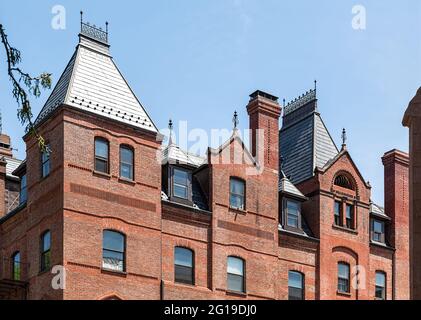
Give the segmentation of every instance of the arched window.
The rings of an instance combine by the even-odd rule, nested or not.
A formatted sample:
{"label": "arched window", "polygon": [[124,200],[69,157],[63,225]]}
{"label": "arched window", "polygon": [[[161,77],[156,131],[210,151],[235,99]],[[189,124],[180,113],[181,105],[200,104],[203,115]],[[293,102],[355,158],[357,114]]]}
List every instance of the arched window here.
{"label": "arched window", "polygon": [[348,176],[341,174],[336,177],[334,181],[334,185],[351,190],[355,190],[355,189],[352,182]]}
{"label": "arched window", "polygon": [[20,281],[21,279],[21,257],[20,252],[17,252],[12,255],[12,279],[16,281]]}
{"label": "arched window", "polygon": [[44,232],[41,236],[40,243],[40,255],[41,259],[40,268],[41,272],[49,270],[51,266],[51,233],[49,230]]}
{"label": "arched window", "polygon": [[338,292],[343,293],[350,293],[350,265],[346,263],[342,262],[338,263]]}
{"label": "arched window", "polygon": [[288,276],[288,292],[289,300],[304,300],[304,276],[302,273],[294,271],[289,271]]}
{"label": "arched window", "polygon": [[245,182],[239,178],[231,177],[230,180],[230,207],[234,209],[246,210],[245,209]]}
{"label": "arched window", "polygon": [[122,145],[121,147],[120,145],[120,177],[123,178],[130,180],[134,180],[134,152],[132,147],[126,145]]}
{"label": "arched window", "polygon": [[385,273],[381,271],[377,271],[375,275],[375,295],[376,299],[381,300],[386,300],[386,275]]}
{"label": "arched window", "polygon": [[194,252],[189,249],[181,247],[175,247],[174,257],[175,281],[176,282],[187,284],[194,285]]}
{"label": "arched window", "polygon": [[95,171],[103,173],[109,173],[109,141],[103,138],[98,137],[96,138],[95,139]]}
{"label": "arched window", "polygon": [[113,271],[124,272],[125,270],[125,246],[126,248],[125,239],[125,235],[121,233],[115,231],[109,230],[103,230],[103,257],[102,268]]}
{"label": "arched window", "polygon": [[245,263],[243,259],[233,256],[229,256],[227,260],[227,290],[230,291],[244,293],[245,291]]}

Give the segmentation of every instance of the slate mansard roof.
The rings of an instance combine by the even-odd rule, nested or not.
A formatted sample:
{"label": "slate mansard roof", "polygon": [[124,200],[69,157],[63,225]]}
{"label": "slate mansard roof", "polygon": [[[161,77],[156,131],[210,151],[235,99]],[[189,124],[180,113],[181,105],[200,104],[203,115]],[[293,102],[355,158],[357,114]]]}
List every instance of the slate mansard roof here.
{"label": "slate mansard roof", "polygon": [[290,103],[284,109],[283,123],[280,132],[280,154],[283,171],[293,184],[297,184],[310,178],[314,175],[314,171],[316,167],[323,168],[327,162],[336,156],[339,152],[320,115],[317,109],[317,103],[316,90],[311,90],[304,95]]}
{"label": "slate mansard roof", "polygon": [[36,125],[42,122],[60,106],[64,104],[99,116],[107,118],[135,127],[157,133],[158,131],[156,127],[122,75],[110,55],[108,42],[95,36],[101,30],[97,29],[93,32],[88,32],[92,27],[88,26],[82,29],[76,50],[36,120]]}

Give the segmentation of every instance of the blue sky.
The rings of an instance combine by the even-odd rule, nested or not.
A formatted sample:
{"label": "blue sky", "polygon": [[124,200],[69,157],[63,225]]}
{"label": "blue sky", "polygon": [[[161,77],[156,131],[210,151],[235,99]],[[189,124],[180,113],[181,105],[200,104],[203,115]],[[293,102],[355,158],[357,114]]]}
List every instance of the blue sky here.
{"label": "blue sky", "polygon": [[[313,80],[318,79],[319,110],[336,143],[340,145],[341,129],[346,127],[348,135],[348,148],[366,180],[373,184],[373,200],[383,203],[383,168],[380,157],[388,150],[395,148],[408,151],[408,132],[401,124],[404,110],[420,85],[421,57],[421,2],[416,0],[391,1],[383,0],[338,1],[332,0],[309,1],[299,0],[219,0],[93,1],[28,1],[0,1],[0,20],[7,30],[10,42],[21,50],[24,58],[22,68],[36,75],[46,70],[53,74],[53,80],[57,80],[74,51],[79,30],[79,10],[84,9],[86,21],[100,25],[109,20],[111,50],[116,63],[158,127],[165,128],[170,117],[176,121],[187,120],[190,128],[230,128],[233,110],[239,110],[241,129],[247,128],[248,122],[245,108],[250,92],[260,89],[290,100],[313,87]],[[3,130],[12,136],[19,158],[25,158],[25,148],[21,138],[23,130],[16,117],[16,105],[10,93],[10,85],[5,75],[5,63],[0,64],[0,106],[3,116]],[[367,15],[366,30],[353,30],[351,23],[353,18],[352,9],[357,4],[364,5]],[[63,5],[66,10],[66,30],[56,30],[51,27],[53,15],[51,11],[54,5]],[[48,92],[32,103],[35,116],[48,96]],[[0,59],[4,59],[4,53],[0,50]]]}

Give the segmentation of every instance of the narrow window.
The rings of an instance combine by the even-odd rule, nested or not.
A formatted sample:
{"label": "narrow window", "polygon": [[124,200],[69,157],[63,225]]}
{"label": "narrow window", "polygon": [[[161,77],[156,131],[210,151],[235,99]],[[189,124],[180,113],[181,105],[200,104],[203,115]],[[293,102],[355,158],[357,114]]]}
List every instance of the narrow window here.
{"label": "narrow window", "polygon": [[102,267],[107,270],[123,272],[125,271],[125,236],[121,233],[109,230],[105,230],[103,233],[103,258]]}
{"label": "narrow window", "polygon": [[385,243],[385,226],[384,222],[377,220],[373,220],[372,225],[372,240],[376,242],[383,243]]}
{"label": "narrow window", "polygon": [[179,169],[174,167],[173,172],[173,196],[179,198],[188,200],[189,198],[190,173],[188,171]]}
{"label": "narrow window", "polygon": [[376,272],[375,279],[375,295],[376,299],[381,300],[386,300],[386,276],[384,272]]}
{"label": "narrow window", "polygon": [[350,293],[350,268],[349,264],[343,263],[339,263],[338,266],[338,292],[343,293]]}
{"label": "narrow window", "polygon": [[21,259],[20,252],[16,252],[12,257],[12,279],[16,281],[20,281],[21,279]]}
{"label": "narrow window", "polygon": [[335,225],[339,226],[343,226],[342,225],[341,213],[342,203],[338,201],[335,201],[334,208],[334,221]]}
{"label": "narrow window", "polygon": [[346,204],[346,227],[349,229],[353,229],[354,227],[354,206]]}
{"label": "narrow window", "polygon": [[175,282],[187,284],[194,285],[194,255],[193,251],[185,248],[179,247],[175,247],[175,257],[174,261],[175,269]]}
{"label": "narrow window", "polygon": [[289,271],[288,276],[288,294],[289,300],[304,300],[304,277],[302,273],[293,271]]}
{"label": "narrow window", "polygon": [[227,289],[230,291],[239,292],[244,293],[245,291],[244,260],[240,258],[229,256],[227,262]]}
{"label": "narrow window", "polygon": [[41,268],[40,266],[41,272],[48,270],[51,266],[51,231],[47,231],[42,234],[41,239],[40,248],[41,248],[40,252],[41,260]]}
{"label": "narrow window", "polygon": [[109,145],[108,141],[102,138],[96,138],[95,141],[95,171],[103,173],[109,173]]}
{"label": "narrow window", "polygon": [[42,174],[42,178],[43,178],[47,177],[50,173],[51,165],[50,157],[50,153],[51,153],[49,145],[47,145],[41,155],[41,163],[42,169],[41,167]]}
{"label": "narrow window", "polygon": [[287,226],[289,227],[296,228],[300,228],[300,204],[297,202],[289,200],[286,200],[286,214]]}
{"label": "narrow window", "polygon": [[245,182],[239,179],[234,178],[230,178],[230,207],[236,209],[245,210]]}
{"label": "narrow window", "polygon": [[27,176],[26,174],[21,177],[20,186],[20,195],[19,200],[20,204],[26,203],[27,201]]}
{"label": "narrow window", "polygon": [[134,153],[132,148],[127,146],[121,146],[120,149],[120,177],[130,180],[134,180]]}

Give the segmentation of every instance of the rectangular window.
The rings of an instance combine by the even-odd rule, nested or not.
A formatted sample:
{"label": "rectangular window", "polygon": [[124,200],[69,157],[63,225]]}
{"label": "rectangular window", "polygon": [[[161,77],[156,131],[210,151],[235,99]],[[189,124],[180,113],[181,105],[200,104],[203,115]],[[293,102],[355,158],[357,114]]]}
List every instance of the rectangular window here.
{"label": "rectangular window", "polygon": [[286,218],[287,226],[289,227],[296,228],[300,228],[300,203],[293,201],[289,200],[286,200]]}
{"label": "rectangular window", "polygon": [[41,272],[45,271],[50,269],[51,265],[51,233],[52,232],[48,231],[41,236],[41,241],[40,245],[41,249],[40,251],[41,259]]}
{"label": "rectangular window", "polygon": [[187,284],[194,285],[194,256],[193,251],[185,248],[179,247],[175,247],[175,257],[174,261],[175,271],[175,282]]}
{"label": "rectangular window", "polygon": [[244,262],[245,261],[240,258],[234,257],[228,257],[227,264],[227,288],[229,291],[240,292],[242,293],[245,292],[244,269]]}
{"label": "rectangular window", "polygon": [[385,273],[381,272],[376,272],[375,279],[375,295],[376,299],[381,300],[386,300],[386,277]]}
{"label": "rectangular window", "polygon": [[346,227],[349,229],[354,229],[354,206],[346,204]]}
{"label": "rectangular window", "polygon": [[20,186],[20,196],[19,200],[20,204],[26,203],[27,201],[27,176],[26,174],[21,177]]}
{"label": "rectangular window", "polygon": [[339,263],[338,266],[338,292],[343,293],[350,293],[350,267],[348,264],[344,263]]}
{"label": "rectangular window", "polygon": [[95,171],[108,174],[109,172],[109,144],[107,140],[100,138],[96,138],[95,141]]}
{"label": "rectangular window", "polygon": [[341,212],[342,210],[342,203],[337,201],[335,201],[334,206],[334,221],[335,225],[340,226],[342,226]]}
{"label": "rectangular window", "polygon": [[125,235],[115,231],[109,230],[104,230],[103,233],[103,261],[102,266],[104,269],[121,272],[125,272]]}
{"label": "rectangular window", "polygon": [[41,167],[42,174],[42,178],[43,178],[47,177],[50,173],[51,165],[50,157],[50,153],[51,153],[49,145],[48,145],[44,148],[47,149],[43,151],[41,155],[41,163],[42,169]]}
{"label": "rectangular window", "polygon": [[244,181],[235,178],[231,178],[230,181],[230,207],[236,209],[245,210],[245,185]]}
{"label": "rectangular window", "polygon": [[130,180],[134,180],[134,154],[133,149],[127,146],[121,146],[120,149],[120,177]]}
{"label": "rectangular window", "polygon": [[188,200],[190,195],[189,194],[190,177],[190,173],[188,171],[175,168],[173,170],[173,196],[179,198]]}
{"label": "rectangular window", "polygon": [[385,243],[385,226],[384,222],[376,220],[373,220],[372,225],[372,240],[376,242],[383,243]]}
{"label": "rectangular window", "polygon": [[289,270],[288,277],[288,296],[289,300],[304,300],[304,276],[300,272],[290,271]]}

